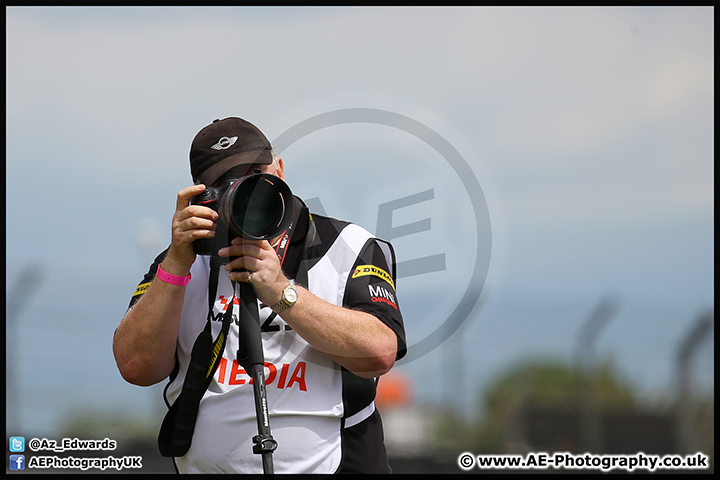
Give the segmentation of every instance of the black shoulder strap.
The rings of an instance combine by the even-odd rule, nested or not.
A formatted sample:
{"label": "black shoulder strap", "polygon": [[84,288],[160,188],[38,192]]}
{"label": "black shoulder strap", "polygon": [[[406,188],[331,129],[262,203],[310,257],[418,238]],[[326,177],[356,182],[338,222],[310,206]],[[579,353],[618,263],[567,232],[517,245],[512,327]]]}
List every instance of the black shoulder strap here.
{"label": "black shoulder strap", "polygon": [[302,252],[300,256],[300,260],[298,269],[295,280],[297,283],[305,287],[309,287],[308,280],[308,274],[310,266],[310,261],[308,258],[309,247],[315,242],[317,235],[316,226],[311,214],[308,215],[309,221],[308,228],[305,239]]}
{"label": "black shoulder strap", "polygon": [[212,380],[224,350],[232,317],[234,298],[229,302],[228,308],[223,316],[221,331],[216,340],[212,341],[211,322],[214,301],[217,291],[220,262],[220,257],[211,257],[208,296],[209,311],[207,322],[204,329],[199,335],[194,343],[185,379],[180,395],[169,409],[163,421],[158,439],[160,454],[167,457],[181,457],[188,451],[191,445],[199,403]]}

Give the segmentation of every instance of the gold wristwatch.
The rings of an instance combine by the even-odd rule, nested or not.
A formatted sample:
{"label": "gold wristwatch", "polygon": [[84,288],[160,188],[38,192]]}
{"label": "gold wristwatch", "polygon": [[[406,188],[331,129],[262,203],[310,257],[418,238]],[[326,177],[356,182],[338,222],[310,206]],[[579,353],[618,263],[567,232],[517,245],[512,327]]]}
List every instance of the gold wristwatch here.
{"label": "gold wristwatch", "polygon": [[276,304],[270,307],[275,313],[279,313],[286,309],[295,304],[298,298],[298,292],[294,281],[290,279],[290,283],[283,291],[281,300]]}

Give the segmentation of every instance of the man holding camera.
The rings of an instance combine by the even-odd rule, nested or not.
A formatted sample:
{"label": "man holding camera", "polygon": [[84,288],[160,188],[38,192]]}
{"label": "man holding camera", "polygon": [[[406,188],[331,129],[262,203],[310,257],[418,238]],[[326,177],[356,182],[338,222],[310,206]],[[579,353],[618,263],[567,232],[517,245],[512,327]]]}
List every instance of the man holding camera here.
{"label": "man holding camera", "polygon": [[[268,140],[252,123],[233,117],[216,121],[199,131],[190,150],[191,173],[196,184],[179,192],[172,227],[171,245],[159,255],[140,283],[114,336],[113,349],[121,375],[132,384],[149,386],[170,378],[164,394],[169,410],[159,435],[162,455],[172,456],[179,473],[262,473],[261,460],[252,447],[258,430],[252,380],[239,357],[243,342],[237,286],[250,284],[256,297],[264,363],[263,369],[269,419],[276,446],[272,454],[276,473],[389,473],[381,422],[373,402],[378,378],[406,353],[405,329],[395,294],[395,260],[392,246],[354,224],[310,213],[302,201],[284,189],[284,161],[274,154]],[[258,184],[264,185],[268,200],[257,201],[256,189]],[[266,203],[278,198],[280,207],[267,207]],[[244,230],[246,225],[255,225],[259,231]]]}

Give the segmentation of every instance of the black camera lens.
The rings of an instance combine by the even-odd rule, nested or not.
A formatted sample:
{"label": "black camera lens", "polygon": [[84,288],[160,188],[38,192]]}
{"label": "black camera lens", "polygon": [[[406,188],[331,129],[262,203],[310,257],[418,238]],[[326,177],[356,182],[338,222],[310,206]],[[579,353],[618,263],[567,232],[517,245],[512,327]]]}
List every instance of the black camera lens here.
{"label": "black camera lens", "polygon": [[252,239],[270,239],[281,234],[288,225],[292,219],[292,195],[289,188],[280,178],[267,174],[256,174],[241,179],[233,184],[221,201],[219,214],[235,234]]}
{"label": "black camera lens", "polygon": [[292,192],[283,180],[273,175],[260,173],[239,178],[235,177],[227,178],[219,187],[208,187],[206,191],[190,200],[192,204],[204,205],[218,212],[219,217],[214,238],[200,239],[193,242],[194,252],[199,255],[216,255],[219,249],[230,244],[233,238],[240,237],[252,240],[270,240],[282,234],[288,227],[292,220],[294,209]]}

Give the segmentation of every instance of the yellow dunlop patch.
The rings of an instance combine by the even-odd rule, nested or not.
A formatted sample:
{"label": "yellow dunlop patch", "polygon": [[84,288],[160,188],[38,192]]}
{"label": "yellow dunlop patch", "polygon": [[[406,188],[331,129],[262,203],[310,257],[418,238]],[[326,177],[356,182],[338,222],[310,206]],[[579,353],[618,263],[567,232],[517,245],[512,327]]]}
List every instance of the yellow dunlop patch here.
{"label": "yellow dunlop patch", "polygon": [[395,289],[394,282],[391,276],[384,270],[380,268],[376,267],[372,265],[359,265],[354,271],[351,278],[363,277],[361,276],[372,275],[379,277],[389,283],[392,288]]}
{"label": "yellow dunlop patch", "polygon": [[146,292],[149,287],[151,282],[147,282],[149,283],[140,284],[133,295],[133,297],[144,294]]}

